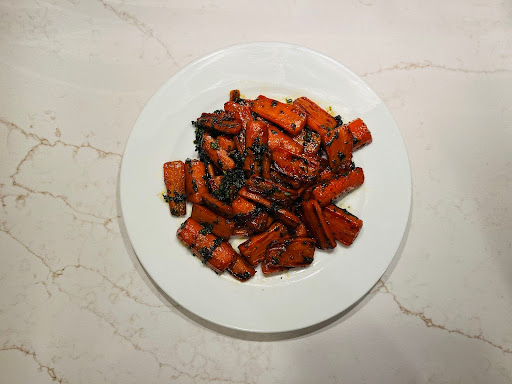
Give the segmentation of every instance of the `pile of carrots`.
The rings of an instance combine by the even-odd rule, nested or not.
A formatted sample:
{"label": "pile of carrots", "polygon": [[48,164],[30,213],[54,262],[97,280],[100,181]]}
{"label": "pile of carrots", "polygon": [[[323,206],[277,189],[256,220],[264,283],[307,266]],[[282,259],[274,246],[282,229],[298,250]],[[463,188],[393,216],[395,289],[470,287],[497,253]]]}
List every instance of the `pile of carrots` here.
{"label": "pile of carrots", "polygon": [[[339,116],[334,117],[305,96],[285,103],[262,96],[254,100],[242,99],[238,90],[232,90],[223,110],[203,114],[192,123],[196,130],[195,144],[199,159],[166,162],[163,166],[167,200],[172,216],[185,216],[187,200],[193,204],[191,215],[177,231],[177,238],[204,263],[219,274],[227,270],[238,280],[246,281],[256,273],[254,267],[261,263],[262,274],[266,275],[296,267],[305,267],[313,262],[315,249],[331,249],[336,247],[336,240],[347,246],[353,243],[363,224],[362,220],[331,202],[360,186],[364,181],[364,171],[352,163],[352,152],[372,142],[371,133],[361,118],[344,124]],[[235,252],[228,239],[233,235],[250,237]]]}

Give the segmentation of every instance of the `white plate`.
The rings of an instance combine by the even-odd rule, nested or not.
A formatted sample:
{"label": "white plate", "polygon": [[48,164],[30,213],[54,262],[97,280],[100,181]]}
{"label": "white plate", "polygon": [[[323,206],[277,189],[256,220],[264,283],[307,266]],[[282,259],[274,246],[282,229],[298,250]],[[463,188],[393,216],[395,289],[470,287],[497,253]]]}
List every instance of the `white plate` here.
{"label": "white plate", "polygon": [[[362,79],[334,60],[310,49],[282,43],[251,43],[226,48],[202,57],[173,75],[152,97],[142,111],[129,137],[122,164],[120,186],[122,211],[128,234],[140,262],[158,285],[179,304],[204,319],[231,328],[256,332],[277,332],[294,330],[313,325],[340,313],[366,294],[383,274],[396,253],[405,230],[410,208],[411,186],[410,170],[405,146],[399,130],[391,114],[383,102]],[[190,123],[202,113],[222,108],[230,90],[239,88],[245,97],[254,97],[260,94],[275,98],[307,96],[325,107],[329,106],[346,121],[361,116],[373,134],[373,143],[354,154],[354,162],[365,170],[365,184],[337,203],[365,221],[363,229],[351,248],[339,245],[331,252],[316,251],[314,263],[310,267],[267,278],[259,272],[246,283],[239,283],[227,273],[218,276],[203,264],[178,242],[175,232],[185,218],[173,218],[159,196],[164,190],[162,164],[168,161],[196,157],[193,144],[194,130]]]}

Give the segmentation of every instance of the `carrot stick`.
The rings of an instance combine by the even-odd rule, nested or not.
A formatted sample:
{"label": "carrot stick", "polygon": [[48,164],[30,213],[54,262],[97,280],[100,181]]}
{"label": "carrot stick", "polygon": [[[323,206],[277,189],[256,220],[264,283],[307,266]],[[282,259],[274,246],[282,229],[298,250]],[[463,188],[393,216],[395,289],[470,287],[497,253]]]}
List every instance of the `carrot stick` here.
{"label": "carrot stick", "polygon": [[323,109],[315,103],[309,99],[305,97],[300,97],[293,102],[294,105],[301,107],[305,111],[307,115],[306,126],[316,132],[323,136],[329,130],[335,128],[337,124],[336,120]]}
{"label": "carrot stick", "polygon": [[267,248],[264,264],[274,267],[300,267],[309,265],[313,262],[315,249],[315,239],[309,238],[302,238],[298,238],[281,240],[274,240]]}
{"label": "carrot stick", "polygon": [[327,132],[322,137],[325,150],[329,159],[329,166],[334,172],[338,172],[341,169],[348,169],[352,161],[352,151],[353,143],[352,136],[349,131],[344,125]]}
{"label": "carrot stick", "polygon": [[219,131],[220,132],[230,134],[237,134],[242,128],[242,123],[240,120],[236,119],[230,114],[223,111],[216,113],[203,113],[197,120],[198,125]]}
{"label": "carrot stick", "polygon": [[285,238],[289,237],[288,231],[282,223],[276,222],[266,231],[260,234],[254,236],[238,246],[240,252],[251,265],[256,265],[265,258],[265,251],[268,245],[274,240]]}
{"label": "carrot stick", "polygon": [[340,208],[333,204],[328,204],[323,210],[324,216],[336,240],[340,241],[343,244],[348,246],[352,244],[355,239],[358,235],[363,225],[363,221],[344,209]]}
{"label": "carrot stick", "polygon": [[186,214],[186,203],[185,180],[185,167],[183,161],[171,161],[173,162],[168,162],[163,165],[164,181],[167,193],[166,198],[169,204],[170,211],[173,216],[182,216]]}
{"label": "carrot stick", "polygon": [[226,170],[235,168],[235,164],[234,160],[230,158],[226,150],[220,146],[220,144],[211,136],[207,134],[204,134],[202,147],[214,164],[218,166],[222,170],[226,171]]}
{"label": "carrot stick", "polygon": [[200,203],[204,195],[208,194],[208,188],[206,184],[206,171],[204,163],[199,160],[195,160],[187,159],[185,163],[185,182],[186,188],[187,200],[193,203]]}
{"label": "carrot stick", "polygon": [[316,200],[309,200],[301,203],[301,207],[302,209],[304,222],[310,234],[315,238],[317,246],[321,249],[331,249],[336,247],[336,243],[334,239],[333,235],[326,222],[319,205]]}
{"label": "carrot stick", "polygon": [[372,142],[372,137],[371,133],[364,122],[359,118],[355,120],[348,123],[347,127],[353,137],[353,150],[358,149]]}
{"label": "carrot stick", "polygon": [[233,221],[225,219],[225,218],[198,204],[194,204],[192,208],[191,218],[198,222],[206,228],[210,229],[213,234],[226,240],[230,238],[231,235],[234,228],[234,224]]}
{"label": "carrot stick", "polygon": [[240,281],[244,282],[251,278],[256,273],[255,269],[244,260],[240,255],[236,254],[235,262],[228,267],[228,271],[232,274],[231,275]]}
{"label": "carrot stick", "polygon": [[361,168],[357,167],[343,175],[338,175],[333,178],[322,181],[311,190],[311,198],[317,200],[320,206],[324,206],[340,196],[353,190],[363,184],[364,180],[364,174]]}
{"label": "carrot stick", "polygon": [[306,115],[294,107],[266,97],[261,95],[252,103],[251,110],[264,118],[281,127],[294,136],[298,134],[304,128],[306,121]]}

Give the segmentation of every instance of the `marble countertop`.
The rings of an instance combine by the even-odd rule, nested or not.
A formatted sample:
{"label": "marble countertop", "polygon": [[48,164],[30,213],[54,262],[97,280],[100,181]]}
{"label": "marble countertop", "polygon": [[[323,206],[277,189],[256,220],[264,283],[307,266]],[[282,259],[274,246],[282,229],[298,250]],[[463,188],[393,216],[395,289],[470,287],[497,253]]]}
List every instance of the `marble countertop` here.
{"label": "marble countertop", "polygon": [[[326,1],[321,6],[309,1],[257,2],[234,1],[100,0],[2,0],[0,10],[0,383],[511,383],[512,376],[512,3],[503,0],[442,2],[361,0],[348,2]],[[251,41],[286,41],[318,50],[342,62],[365,79],[387,103],[401,130],[409,152],[413,181],[413,202],[406,242],[376,287],[352,310],[320,326],[285,334],[258,335],[221,328],[190,314],[163,294],[145,273],[132,250],[120,214],[118,198],[119,165],[130,130],[147,100],[168,77],[200,55],[229,45]]]}

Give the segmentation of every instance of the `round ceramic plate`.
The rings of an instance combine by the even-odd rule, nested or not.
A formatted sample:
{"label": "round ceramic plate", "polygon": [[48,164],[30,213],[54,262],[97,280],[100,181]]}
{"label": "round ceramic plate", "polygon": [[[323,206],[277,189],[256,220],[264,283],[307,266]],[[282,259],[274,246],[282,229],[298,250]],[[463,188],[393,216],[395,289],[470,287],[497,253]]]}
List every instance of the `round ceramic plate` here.
{"label": "round ceramic plate", "polygon": [[[157,284],[179,304],[202,318],[230,328],[256,332],[279,332],[300,329],[326,320],[346,309],[367,293],[383,274],[395,255],[404,233],[409,215],[411,192],[410,170],[405,146],[399,130],[391,114],[383,102],[363,80],[339,63],[317,52],[298,46],[280,43],[253,43],[229,47],[202,57],[173,75],[152,97],[142,111],[130,135],[123,158],[120,181],[122,212],[130,240],[141,263]],[[222,109],[231,89],[239,89],[244,97],[253,98],[261,94],[280,100],[305,96],[341,115],[345,123],[359,116],[365,121],[373,136],[373,143],[355,152],[353,161],[365,171],[364,185],[336,203],[364,220],[363,228],[352,247],[339,245],[332,251],[317,251],[312,266],[265,278],[260,271],[246,283],[239,283],[227,273],[218,276],[195,257],[176,239],[176,231],[185,218],[173,218],[161,196],[164,189],[162,167],[163,162],[197,157],[193,146],[194,130],[191,124],[201,113]],[[241,241],[231,240],[235,247]]]}

